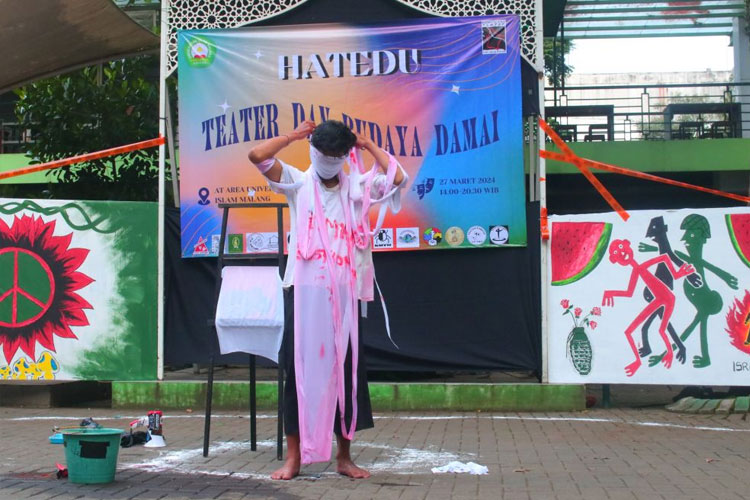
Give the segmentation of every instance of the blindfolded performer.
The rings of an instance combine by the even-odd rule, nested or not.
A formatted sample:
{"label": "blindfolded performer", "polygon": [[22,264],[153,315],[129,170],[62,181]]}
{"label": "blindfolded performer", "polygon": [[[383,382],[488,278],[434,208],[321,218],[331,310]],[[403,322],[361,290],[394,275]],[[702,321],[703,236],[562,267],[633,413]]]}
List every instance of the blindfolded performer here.
{"label": "blindfolded performer", "polygon": [[[310,121],[302,122],[293,132],[269,139],[250,149],[249,158],[267,179],[272,191],[286,195],[290,209],[291,228],[288,262],[283,282],[285,289],[285,325],[281,359],[286,373],[284,392],[284,424],[287,441],[287,456],[284,466],[272,474],[272,479],[290,479],[299,475],[300,465],[331,460],[332,433],[337,439],[337,472],[353,478],[368,478],[370,473],[352,463],[350,445],[355,431],[373,427],[365,364],[360,351],[358,300],[373,301],[374,270],[372,260],[372,235],[378,230],[387,209],[397,212],[400,208],[400,189],[407,183],[406,173],[392,155],[376,146],[370,139],[355,134],[341,122],[330,120],[317,125]],[[310,137],[310,167],[304,172],[274,157],[293,142]],[[361,151],[368,151],[375,158],[375,166],[365,170]],[[370,207],[381,206],[375,228],[370,227]],[[349,174],[342,169],[348,161]]]}

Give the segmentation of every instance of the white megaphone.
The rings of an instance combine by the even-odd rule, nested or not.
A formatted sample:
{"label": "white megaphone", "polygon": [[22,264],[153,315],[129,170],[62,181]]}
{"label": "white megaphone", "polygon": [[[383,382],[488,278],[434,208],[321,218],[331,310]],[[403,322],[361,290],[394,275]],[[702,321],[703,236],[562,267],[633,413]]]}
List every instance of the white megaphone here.
{"label": "white megaphone", "polygon": [[163,435],[159,435],[155,434],[149,432],[151,439],[143,445],[145,447],[152,448],[165,447],[166,443]]}

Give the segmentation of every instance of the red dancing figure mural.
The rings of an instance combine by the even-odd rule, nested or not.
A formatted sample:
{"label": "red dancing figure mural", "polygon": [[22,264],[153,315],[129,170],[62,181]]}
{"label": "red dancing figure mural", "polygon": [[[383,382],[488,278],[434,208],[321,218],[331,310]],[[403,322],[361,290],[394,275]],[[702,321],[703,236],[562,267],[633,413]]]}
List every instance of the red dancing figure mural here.
{"label": "red dancing figure mural", "polygon": [[641,359],[632,334],[641,324],[662,307],[664,307],[659,328],[659,333],[667,348],[667,352],[663,357],[662,362],[666,368],[670,368],[673,358],[673,352],[671,344],[667,336],[667,329],[675,304],[675,297],[671,289],[649,269],[661,263],[665,264],[674,278],[678,279],[694,272],[693,266],[684,263],[677,271],[667,255],[663,254],[648,260],[640,264],[633,259],[633,252],[629,240],[613,240],[609,248],[609,258],[612,263],[633,267],[627,290],[608,290],[604,292],[602,306],[614,306],[614,297],[618,296],[627,297],[633,297],[639,277],[650,291],[654,298],[636,317],[625,330],[626,337],[635,357],[635,361],[625,367],[626,376],[631,376],[641,367]]}

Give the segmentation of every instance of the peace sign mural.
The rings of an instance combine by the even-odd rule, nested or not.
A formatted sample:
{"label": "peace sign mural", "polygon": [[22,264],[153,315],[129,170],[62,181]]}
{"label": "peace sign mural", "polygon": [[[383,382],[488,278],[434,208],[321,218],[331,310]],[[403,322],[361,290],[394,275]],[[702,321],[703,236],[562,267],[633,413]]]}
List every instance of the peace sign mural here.
{"label": "peace sign mural", "polygon": [[90,277],[78,271],[89,253],[88,249],[70,247],[72,233],[64,236],[54,236],[55,221],[45,222],[41,217],[25,216],[14,218],[11,227],[0,219],[0,341],[6,361],[9,365],[19,348],[34,360],[37,343],[48,350],[55,352],[54,336],[76,339],[70,326],[85,326],[89,324],[84,309],[93,309],[77,292],[93,281]]}

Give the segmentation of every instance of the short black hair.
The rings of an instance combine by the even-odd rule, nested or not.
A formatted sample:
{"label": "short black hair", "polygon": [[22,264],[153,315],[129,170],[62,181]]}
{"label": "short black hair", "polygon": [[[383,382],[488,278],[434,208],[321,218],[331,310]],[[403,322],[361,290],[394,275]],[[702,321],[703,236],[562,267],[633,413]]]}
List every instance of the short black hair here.
{"label": "short black hair", "polygon": [[335,120],[327,120],[316,126],[311,136],[311,142],[314,147],[326,156],[339,157],[347,155],[349,151],[356,143],[357,137],[343,122]]}

